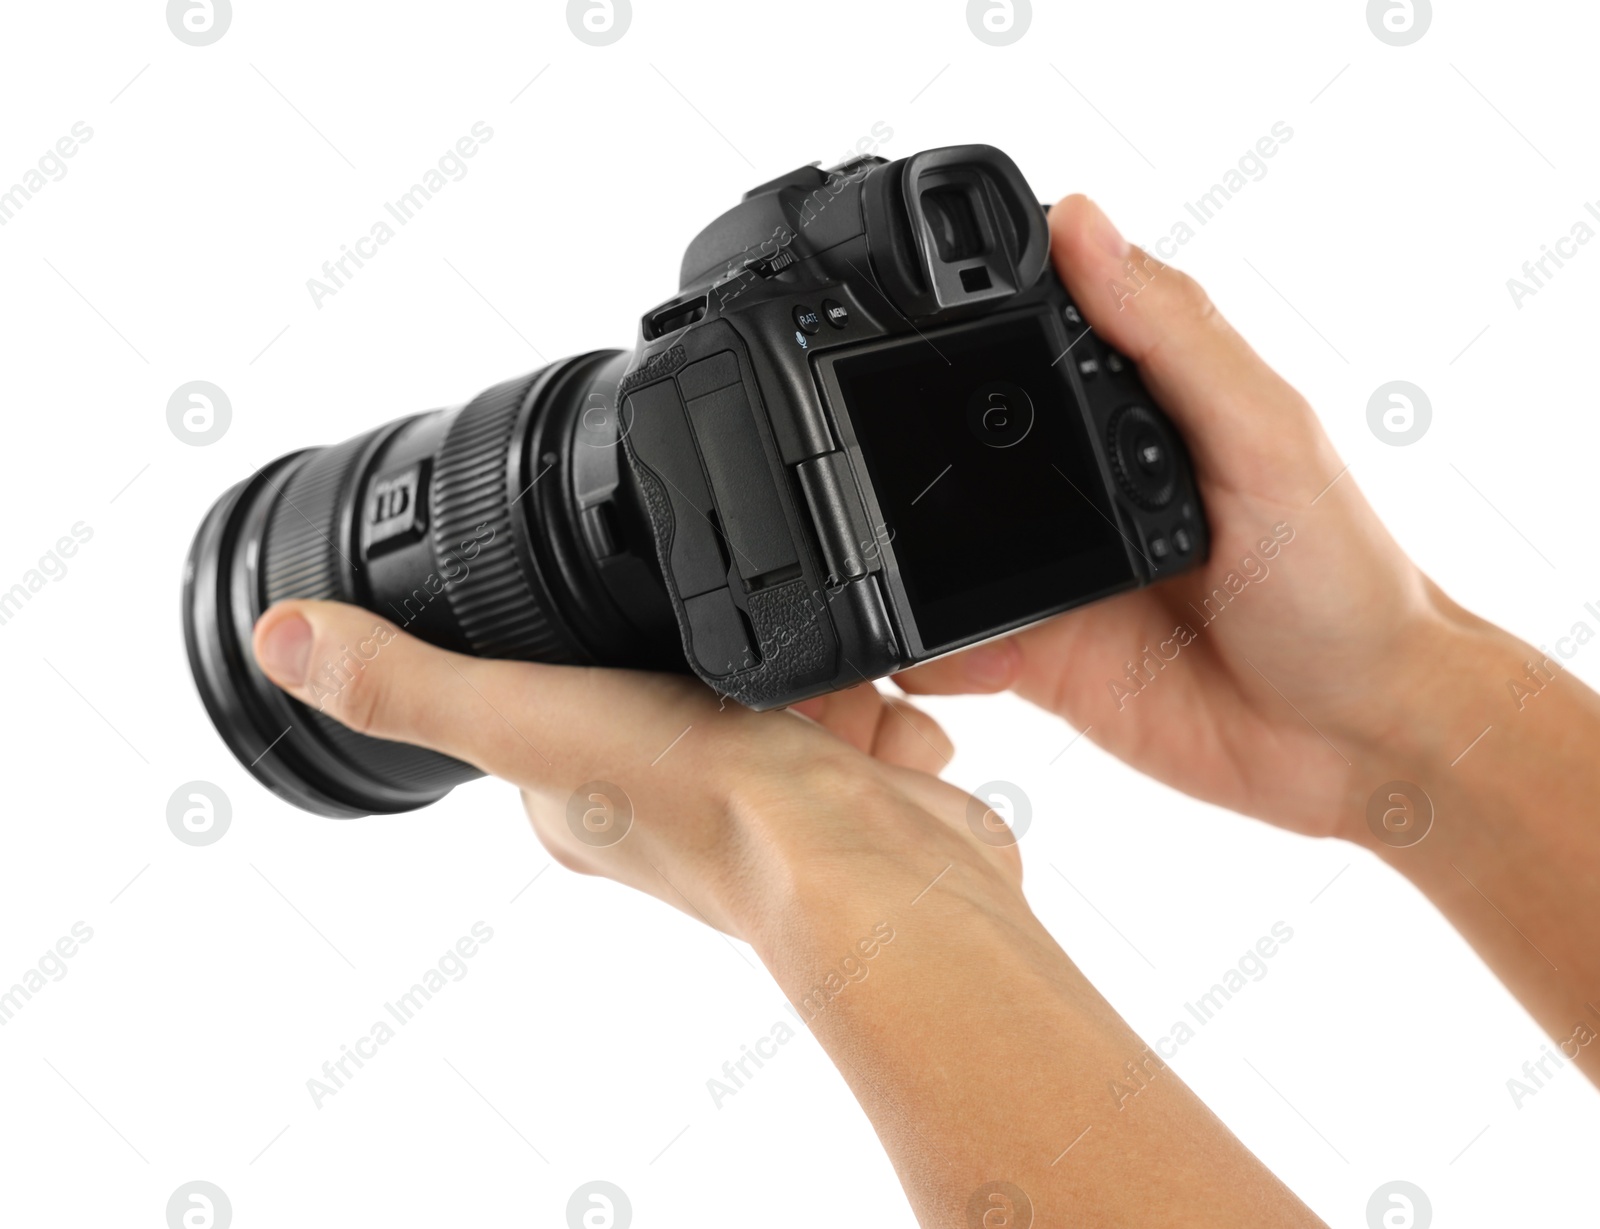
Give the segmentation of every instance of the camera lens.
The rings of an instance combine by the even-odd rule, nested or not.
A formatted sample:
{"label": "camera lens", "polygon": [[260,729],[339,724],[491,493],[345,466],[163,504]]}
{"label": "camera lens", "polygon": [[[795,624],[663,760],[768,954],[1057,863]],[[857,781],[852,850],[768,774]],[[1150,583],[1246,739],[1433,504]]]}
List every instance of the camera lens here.
{"label": "camera lens", "polygon": [[[462,407],[400,419],[338,445],[280,457],[224,495],[208,513],[188,554],[184,589],[184,630],[191,667],[207,710],[232,751],[267,786],[302,809],[337,817],[408,810],[433,802],[478,770],[430,751],[357,733],[276,688],[257,667],[249,644],[254,623],[267,606],[290,597],[362,604],[409,633],[445,647],[486,657],[683,669],[682,656],[648,530],[621,446],[626,425],[613,410],[626,355],[605,351],[561,362],[489,389]],[[310,692],[321,704],[334,698],[382,649],[376,634],[311,665]]]}

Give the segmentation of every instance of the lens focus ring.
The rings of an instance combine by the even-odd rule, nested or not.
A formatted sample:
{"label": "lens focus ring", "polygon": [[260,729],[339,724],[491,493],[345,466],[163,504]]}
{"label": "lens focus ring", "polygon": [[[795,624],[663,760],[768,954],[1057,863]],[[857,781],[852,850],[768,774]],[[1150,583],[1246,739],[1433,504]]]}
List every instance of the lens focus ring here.
{"label": "lens focus ring", "polygon": [[330,447],[316,449],[274,487],[275,497],[261,554],[264,606],[289,598],[350,601],[352,592],[348,577],[352,565],[340,549],[340,509],[356,476],[354,461],[369,442],[370,433]]}
{"label": "lens focus ring", "polygon": [[456,414],[440,450],[433,481],[433,529],[435,549],[448,583],[444,591],[473,655],[495,658],[570,663],[583,660],[571,637],[549,617],[550,598],[519,550],[513,522],[522,491],[511,489],[512,475],[519,471],[512,457],[520,411],[537,378],[521,377],[486,390]]}

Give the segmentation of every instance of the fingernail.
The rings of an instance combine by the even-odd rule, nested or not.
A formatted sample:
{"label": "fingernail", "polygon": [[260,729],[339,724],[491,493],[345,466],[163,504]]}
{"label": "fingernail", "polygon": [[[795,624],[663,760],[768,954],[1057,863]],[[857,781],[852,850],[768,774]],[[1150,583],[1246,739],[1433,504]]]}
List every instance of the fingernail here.
{"label": "fingernail", "polygon": [[261,638],[258,660],[265,673],[279,686],[296,687],[303,685],[307,677],[313,634],[310,624],[300,615],[294,614],[280,619],[271,625]]}
{"label": "fingernail", "polygon": [[1130,244],[1123,236],[1096,202],[1091,201],[1092,212],[1090,220],[1090,228],[1095,242],[1113,259],[1119,262],[1126,260],[1130,251]]}
{"label": "fingernail", "polygon": [[1003,642],[998,644],[986,645],[968,651],[964,660],[966,674],[971,682],[979,686],[989,688],[1000,688],[1009,685],[1013,678],[1016,653],[1015,648],[1008,643]]}

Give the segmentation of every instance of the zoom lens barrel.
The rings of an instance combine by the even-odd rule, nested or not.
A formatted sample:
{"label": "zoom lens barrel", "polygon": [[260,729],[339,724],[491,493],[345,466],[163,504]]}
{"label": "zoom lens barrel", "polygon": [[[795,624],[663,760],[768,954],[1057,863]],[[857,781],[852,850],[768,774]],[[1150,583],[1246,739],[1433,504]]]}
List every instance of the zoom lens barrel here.
{"label": "zoom lens barrel", "polygon": [[[269,605],[292,597],[361,604],[412,635],[472,655],[560,663],[684,669],[672,614],[656,568],[654,551],[621,448],[615,393],[627,356],[602,352],[570,359],[488,389],[465,405],[397,420],[348,441],[279,458],[223,496],[203,520],[186,563],[183,625],[192,670],[207,710],[232,751],[268,787],[300,808],[335,817],[410,810],[435,801],[478,770],[427,750],[355,733],[320,711],[287,696],[262,675],[249,646],[254,622]],[[380,651],[380,637],[341,647],[337,659],[312,663],[310,693],[325,705]]]}

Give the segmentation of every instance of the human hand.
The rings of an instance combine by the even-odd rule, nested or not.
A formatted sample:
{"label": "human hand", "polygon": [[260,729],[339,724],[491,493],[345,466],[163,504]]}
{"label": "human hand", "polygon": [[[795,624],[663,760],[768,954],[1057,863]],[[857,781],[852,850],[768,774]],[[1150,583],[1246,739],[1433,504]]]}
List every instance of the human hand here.
{"label": "human hand", "polygon": [[[427,645],[359,607],[294,600],[273,606],[256,624],[252,648],[266,675],[307,704],[324,662],[349,662],[348,644],[379,645],[321,708],[360,733],[411,742],[466,761],[521,788],[538,835],[557,861],[646,891],[752,945],[848,1082],[879,1133],[923,1224],[952,1224],[996,1171],[1014,1175],[1046,1217],[1069,1206],[1100,1223],[1164,1223],[1206,1190],[1207,1224],[1318,1224],[1172,1074],[1156,1085],[1117,1136],[1119,1163],[1079,1171],[1048,1166],[1063,1123],[1104,1112],[1104,1072],[1118,1070],[1141,1045],[1034,918],[1020,890],[1020,864],[1014,845],[983,840],[968,795],[935,777],[952,746],[931,718],[867,685],[806,702],[801,714],[724,708],[710,690],[690,678],[470,658]],[[634,802],[631,824],[584,826],[583,813],[620,802],[619,786]]]}
{"label": "human hand", "polygon": [[[768,927],[782,927],[784,907],[796,897],[846,892],[892,869],[961,863],[984,890],[1020,901],[1020,863],[1014,848],[980,842],[968,828],[968,795],[936,778],[953,748],[934,720],[903,700],[883,697],[869,684],[807,702],[800,712],[755,713],[727,704],[696,680],[673,676],[481,659],[448,652],[407,635],[366,610],[335,603],[291,600],[272,607],[257,623],[252,647],[265,673],[293,696],[362,733],[421,745],[472,764],[519,787],[537,834],[555,859],[571,869],[606,876],[645,891],[733,935],[756,941]],[[320,663],[356,661],[343,647],[362,641],[382,646],[339,689],[313,692],[308,680],[326,678]]]}
{"label": "human hand", "polygon": [[1369,767],[1439,679],[1437,646],[1446,625],[1470,622],[1409,560],[1367,504],[1305,400],[1267,365],[1216,311],[1197,282],[1129,246],[1091,200],[1073,195],[1050,211],[1054,266],[1101,340],[1131,358],[1188,443],[1213,534],[1210,559],[1193,574],[1070,612],[1008,638],[912,670],[897,678],[906,691],[924,694],[1016,690],[1136,767],[1197,797],[1307,833],[1348,835],[1378,777]]}

